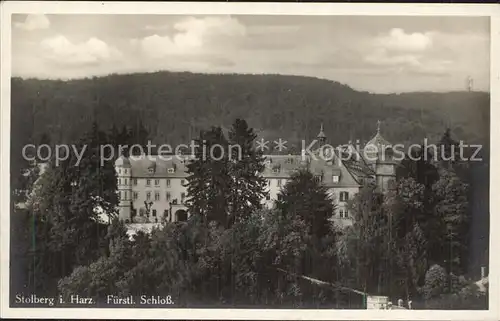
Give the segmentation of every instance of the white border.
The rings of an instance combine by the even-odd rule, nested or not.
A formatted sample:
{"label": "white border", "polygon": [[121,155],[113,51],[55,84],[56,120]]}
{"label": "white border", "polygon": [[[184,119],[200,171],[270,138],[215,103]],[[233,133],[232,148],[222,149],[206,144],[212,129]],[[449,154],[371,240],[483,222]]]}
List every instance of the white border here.
{"label": "white border", "polygon": [[252,309],[121,309],[9,308],[9,248],[10,188],[9,184],[10,136],[11,13],[79,14],[85,13],[102,14],[224,14],[348,15],[382,15],[485,16],[491,16],[491,80],[490,84],[491,98],[491,164],[500,164],[500,151],[493,148],[500,145],[500,126],[494,124],[500,124],[500,62],[500,6],[483,4],[357,4],[253,3],[184,3],[92,2],[47,2],[9,1],[1,3],[1,85],[0,178],[0,222],[1,318],[24,318],[135,319],[226,319],[294,320],[299,319],[322,320],[347,320],[351,319],[396,320],[499,320],[499,258],[493,254],[500,239],[494,228],[499,224],[499,201],[494,197],[500,195],[500,187],[494,182],[500,182],[500,169],[497,165],[490,168],[490,249],[489,290],[490,296],[489,311],[481,311],[369,310],[312,310]]}

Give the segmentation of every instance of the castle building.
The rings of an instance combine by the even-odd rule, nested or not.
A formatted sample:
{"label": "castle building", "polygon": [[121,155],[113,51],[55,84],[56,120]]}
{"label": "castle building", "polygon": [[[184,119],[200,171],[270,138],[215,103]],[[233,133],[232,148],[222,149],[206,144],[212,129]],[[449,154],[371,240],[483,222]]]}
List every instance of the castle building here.
{"label": "castle building", "polygon": [[[384,193],[395,177],[396,164],[392,159],[391,144],[380,135],[380,122],[376,135],[361,148],[357,148],[351,142],[339,148],[327,144],[322,125],[317,137],[318,147],[311,151],[302,151],[301,155],[265,155],[265,168],[262,174],[267,181],[268,195],[262,202],[266,207],[271,208],[278,197],[281,189],[298,168],[307,168],[313,175],[316,180],[327,188],[336,206],[333,220],[337,225],[346,226],[353,223],[348,208],[348,203],[365,184],[376,184]],[[153,223],[186,221],[189,215],[185,202],[187,198],[187,164],[189,157],[171,157],[143,155],[130,157],[121,156],[115,162],[117,178],[117,187],[120,199],[119,206],[119,217],[127,223]]]}

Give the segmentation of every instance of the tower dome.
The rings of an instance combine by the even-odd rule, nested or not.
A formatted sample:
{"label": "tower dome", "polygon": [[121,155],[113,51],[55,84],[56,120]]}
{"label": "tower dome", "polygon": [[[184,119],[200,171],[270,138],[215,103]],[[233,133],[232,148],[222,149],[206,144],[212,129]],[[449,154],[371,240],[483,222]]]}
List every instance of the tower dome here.
{"label": "tower dome", "polygon": [[377,132],[375,136],[369,141],[367,142],[365,146],[373,146],[378,149],[385,148],[387,148],[391,146],[391,142],[390,144],[385,138],[384,139],[380,133],[380,121],[378,121]]}
{"label": "tower dome", "polygon": [[326,138],[326,136],[323,129],[323,123],[321,123],[320,131],[317,137],[317,138],[321,140],[325,140]]}
{"label": "tower dome", "polygon": [[130,160],[126,157],[122,155],[120,157],[119,156],[115,162],[115,166],[118,167],[125,167],[130,168],[131,166]]}
{"label": "tower dome", "polygon": [[392,144],[383,137],[380,133],[380,121],[378,121],[377,132],[375,136],[369,141],[368,141],[364,147],[364,156],[369,163],[376,161],[380,162],[381,161],[383,162],[391,159],[393,155],[393,148]]}

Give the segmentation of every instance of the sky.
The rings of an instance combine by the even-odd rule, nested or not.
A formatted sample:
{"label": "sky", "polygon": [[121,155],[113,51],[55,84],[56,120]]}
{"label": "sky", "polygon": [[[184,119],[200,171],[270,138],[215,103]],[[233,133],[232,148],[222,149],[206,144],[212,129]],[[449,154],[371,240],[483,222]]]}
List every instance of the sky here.
{"label": "sky", "polygon": [[489,91],[490,51],[489,17],[373,16],[304,16],[248,15],[214,16],[158,15],[76,15],[72,14],[46,15],[17,15],[12,15],[12,76],[69,79],[104,75],[112,73],[150,72],[159,70],[224,73],[277,74],[310,76],[338,81],[355,89],[379,93],[419,91],[444,91],[465,90],[468,76],[474,80],[474,90]]}

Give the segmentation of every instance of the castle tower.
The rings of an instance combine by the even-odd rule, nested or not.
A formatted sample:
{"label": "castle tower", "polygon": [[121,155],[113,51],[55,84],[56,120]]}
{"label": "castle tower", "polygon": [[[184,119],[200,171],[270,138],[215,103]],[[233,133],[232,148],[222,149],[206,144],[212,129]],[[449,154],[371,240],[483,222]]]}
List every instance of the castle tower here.
{"label": "castle tower", "polygon": [[115,162],[115,168],[117,179],[117,187],[119,199],[119,219],[125,221],[131,221],[132,192],[131,185],[132,187],[131,176],[131,165],[130,160],[122,155]]}
{"label": "castle tower", "polygon": [[321,123],[320,131],[317,137],[321,147],[322,146],[326,143],[326,136],[323,129],[323,123]]}
{"label": "castle tower", "polygon": [[380,129],[381,122],[377,121],[377,134],[368,142],[367,142],[364,148],[364,156],[367,162],[372,168],[375,173],[377,186],[384,192],[388,190],[392,180],[395,180],[396,174],[396,163],[393,157],[393,145],[381,136]]}

